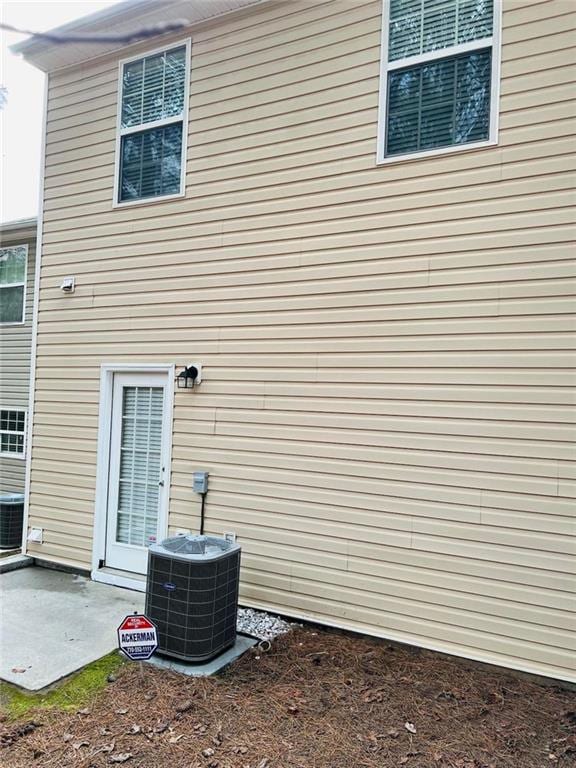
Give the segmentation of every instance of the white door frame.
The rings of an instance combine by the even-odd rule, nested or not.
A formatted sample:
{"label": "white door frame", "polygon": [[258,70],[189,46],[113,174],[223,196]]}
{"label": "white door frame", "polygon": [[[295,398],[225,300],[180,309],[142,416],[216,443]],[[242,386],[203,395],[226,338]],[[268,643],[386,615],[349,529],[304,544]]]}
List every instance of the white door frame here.
{"label": "white door frame", "polygon": [[105,559],[106,539],[106,527],[108,496],[108,469],[112,422],[112,406],[114,375],[120,373],[167,373],[166,394],[166,404],[163,427],[165,438],[165,484],[166,502],[159,518],[159,526],[160,538],[165,538],[168,530],[168,512],[171,485],[170,481],[172,448],[172,431],[174,396],[175,365],[170,363],[159,364],[141,363],[112,363],[101,365],[96,487],[91,578],[95,581],[143,591],[145,587],[145,580],[108,572],[100,567],[100,562]]}

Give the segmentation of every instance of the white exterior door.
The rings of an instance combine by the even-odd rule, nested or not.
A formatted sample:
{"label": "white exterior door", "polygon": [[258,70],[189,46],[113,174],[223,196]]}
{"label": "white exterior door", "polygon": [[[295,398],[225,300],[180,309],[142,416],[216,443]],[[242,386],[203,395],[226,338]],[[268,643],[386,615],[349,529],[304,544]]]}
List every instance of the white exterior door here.
{"label": "white exterior door", "polygon": [[112,395],[106,531],[105,566],[137,574],[147,573],[147,548],[166,532],[167,490],[165,480],[167,473],[166,427],[168,376],[161,373],[118,373],[114,375]]}

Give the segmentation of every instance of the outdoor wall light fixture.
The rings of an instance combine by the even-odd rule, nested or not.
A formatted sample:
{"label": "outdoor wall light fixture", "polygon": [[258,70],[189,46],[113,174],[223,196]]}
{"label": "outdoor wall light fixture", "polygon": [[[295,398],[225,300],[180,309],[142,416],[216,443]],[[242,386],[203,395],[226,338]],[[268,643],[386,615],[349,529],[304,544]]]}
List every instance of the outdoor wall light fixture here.
{"label": "outdoor wall light fixture", "polygon": [[201,383],[201,366],[197,364],[193,364],[184,368],[184,370],[177,375],[177,388],[190,389],[194,388],[195,383]]}

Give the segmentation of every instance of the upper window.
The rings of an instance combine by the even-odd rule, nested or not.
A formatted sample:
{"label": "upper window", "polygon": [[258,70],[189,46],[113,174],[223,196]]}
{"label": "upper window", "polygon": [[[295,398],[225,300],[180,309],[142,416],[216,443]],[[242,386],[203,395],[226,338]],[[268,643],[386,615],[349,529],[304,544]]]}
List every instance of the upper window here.
{"label": "upper window", "polygon": [[7,454],[17,456],[24,456],[26,412],[22,410],[0,410],[0,454]]}
{"label": "upper window", "polygon": [[17,323],[23,323],[25,318],[25,292],[28,248],[26,244],[4,248],[0,248],[0,323],[10,324]]}
{"label": "upper window", "polygon": [[185,153],[186,145],[189,59],[190,47],[187,42],[171,48],[150,54],[144,57],[121,62],[120,67],[119,122],[117,152],[117,189],[114,200],[116,204],[182,195],[184,187]]}
{"label": "upper window", "polygon": [[496,142],[497,125],[500,18],[499,0],[384,0],[381,91],[378,156],[380,162],[483,146]]}

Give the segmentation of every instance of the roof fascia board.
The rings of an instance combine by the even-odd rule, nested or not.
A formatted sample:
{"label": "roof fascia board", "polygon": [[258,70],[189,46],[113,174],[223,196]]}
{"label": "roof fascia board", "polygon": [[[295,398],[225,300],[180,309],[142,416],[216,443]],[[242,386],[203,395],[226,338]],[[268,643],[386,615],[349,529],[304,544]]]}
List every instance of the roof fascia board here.
{"label": "roof fascia board", "polygon": [[[122,1],[102,10],[93,13],[46,31],[46,34],[59,34],[88,32],[92,29],[107,21],[117,21],[119,17],[129,14],[137,9],[141,11],[159,4],[158,0],[120,0]],[[36,41],[32,36],[21,42],[9,47],[13,52],[25,54],[30,51],[50,48],[54,43],[41,38]]]}
{"label": "roof fascia board", "polygon": [[35,231],[37,224],[37,218],[34,217],[24,219],[6,222],[0,224],[0,237],[5,238],[12,235],[19,236],[22,232]]}
{"label": "roof fascia board", "polygon": [[[265,4],[285,1],[283,0],[250,0],[250,1],[231,9],[193,21],[177,31],[159,32],[157,36],[144,38],[133,42],[128,45],[118,43],[116,47],[81,57],[60,66],[46,67],[34,60],[53,47],[55,43],[42,43],[29,39],[11,47],[12,51],[22,54],[27,61],[37,68],[45,72],[59,72],[97,60],[118,56],[118,54],[152,45],[161,44],[165,41],[169,43],[172,38],[179,37],[201,27],[216,23],[221,19],[233,14],[240,14],[244,11],[250,11]],[[137,5],[140,11],[145,5],[149,8],[156,6],[165,5],[157,0],[125,0],[120,7]],[[72,31],[65,26],[50,31],[58,34],[64,31]],[[109,8],[83,20],[98,16],[97,22],[102,20],[101,14],[105,14]],[[149,26],[156,22],[148,18],[144,25]],[[118,14],[110,15],[109,20],[118,20]],[[86,50],[95,48],[95,44],[86,44]],[[158,17],[158,24],[165,20]],[[80,31],[79,27],[75,27],[74,31]],[[90,31],[82,27],[83,32]]]}

